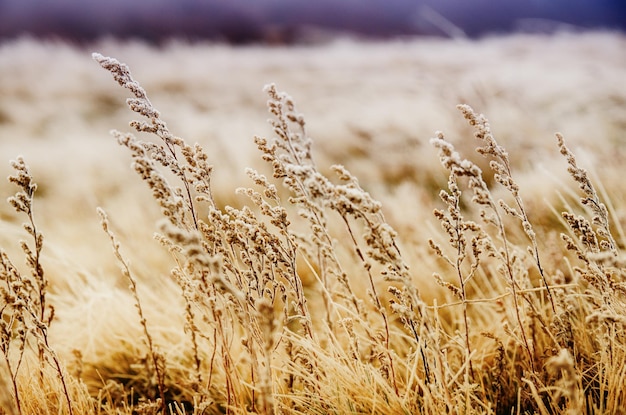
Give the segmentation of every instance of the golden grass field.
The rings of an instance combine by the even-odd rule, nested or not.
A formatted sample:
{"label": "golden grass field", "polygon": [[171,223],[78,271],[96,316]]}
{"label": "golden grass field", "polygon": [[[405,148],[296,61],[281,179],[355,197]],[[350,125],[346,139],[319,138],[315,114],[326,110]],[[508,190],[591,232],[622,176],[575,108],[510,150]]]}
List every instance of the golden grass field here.
{"label": "golden grass field", "polygon": [[623,169],[626,158],[626,37],[617,33],[497,36],[476,41],[417,39],[379,43],[342,40],[319,46],[241,47],[173,41],[158,48],[139,43],[104,40],[88,47],[23,39],[0,43],[0,144],[3,204],[0,208],[0,351],[0,414],[345,414],[626,414],[626,198]]}

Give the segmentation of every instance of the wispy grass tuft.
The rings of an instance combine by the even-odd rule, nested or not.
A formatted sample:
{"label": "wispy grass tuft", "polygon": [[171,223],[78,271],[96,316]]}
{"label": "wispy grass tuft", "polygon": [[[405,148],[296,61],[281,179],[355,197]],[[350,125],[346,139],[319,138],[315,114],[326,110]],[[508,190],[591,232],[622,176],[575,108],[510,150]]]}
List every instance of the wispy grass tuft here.
{"label": "wispy grass tuft", "polygon": [[[293,98],[272,84],[265,87],[272,135],[253,139],[266,168],[246,168],[250,183],[233,191],[244,202],[233,208],[212,186],[213,161],[218,156],[173,134],[127,66],[113,58],[94,53],[93,58],[132,94],[126,104],[140,118],[130,123],[134,133],[112,131],[163,217],[154,226],[154,237],[162,250],[153,255],[169,256],[170,270],[155,266],[148,272],[136,272],[130,261],[138,252],[121,253],[121,243],[131,235],[111,228],[112,221],[101,207],[97,211],[136,308],[140,341],[119,338],[119,349],[107,356],[114,362],[90,362],[102,377],[102,387],[90,393],[82,384],[82,353],[74,350],[79,369],[70,372],[50,342],[49,330],[55,316],[48,295],[48,282],[42,263],[43,235],[35,223],[32,200],[37,186],[22,158],[12,163],[16,173],[8,178],[21,189],[8,202],[27,218],[24,228],[31,243],[20,243],[29,273],[22,273],[2,250],[0,328],[3,363],[0,391],[1,414],[265,414],[390,413],[423,414],[585,414],[618,413],[626,401],[626,319],[624,250],[612,233],[615,228],[622,234],[614,205],[595,186],[559,133],[556,146],[565,159],[564,166],[582,193],[579,203],[566,204],[559,220],[536,222],[538,203],[526,204],[525,191],[505,148],[498,142],[486,117],[464,104],[458,107],[478,141],[477,154],[466,154],[441,131],[431,141],[449,178],[432,211],[441,228],[430,237],[395,228],[387,221],[383,204],[344,165],[318,166],[304,116],[298,111]],[[160,315],[146,299],[150,290],[167,279],[178,289],[174,296],[159,302]],[[418,264],[409,243],[421,237],[433,260]],[[179,313],[182,327],[165,327],[165,315]],[[418,277],[431,274],[438,287]],[[174,341],[173,332],[186,340]]]}
{"label": "wispy grass tuft", "polygon": [[[0,311],[0,324],[1,348],[12,389],[13,403],[9,405],[7,411],[22,414],[27,413],[23,406],[32,398],[22,396],[18,382],[20,378],[20,372],[27,358],[28,348],[36,348],[39,365],[37,380],[42,391],[46,389],[45,384],[51,380],[46,378],[47,365],[51,365],[56,373],[60,390],[57,394],[65,401],[66,407],[59,406],[58,410],[73,415],[74,411],[66,373],[57,354],[50,344],[49,330],[54,318],[54,307],[47,303],[48,282],[41,261],[41,254],[43,247],[43,236],[36,226],[34,212],[34,196],[37,186],[23,158],[19,157],[10,163],[16,173],[8,177],[8,181],[18,186],[20,190],[8,199],[9,204],[19,213],[24,214],[28,220],[22,226],[32,241],[32,245],[22,239],[19,244],[24,255],[29,274],[22,273],[13,263],[5,251],[0,249],[0,260],[2,267],[0,271],[0,290],[3,301]],[[56,387],[57,382],[51,381]]]}

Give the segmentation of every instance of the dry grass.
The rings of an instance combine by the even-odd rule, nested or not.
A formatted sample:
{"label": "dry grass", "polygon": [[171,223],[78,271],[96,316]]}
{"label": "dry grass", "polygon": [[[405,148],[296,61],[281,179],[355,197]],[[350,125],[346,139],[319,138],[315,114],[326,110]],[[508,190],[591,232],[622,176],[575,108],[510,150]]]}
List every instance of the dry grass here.
{"label": "dry grass", "polygon": [[[245,164],[248,187],[230,189],[215,179],[230,160],[225,141],[193,144],[175,135],[126,65],[96,53],[93,58],[131,95],[126,104],[140,119],[130,122],[136,133],[112,131],[123,151],[90,171],[88,156],[67,159],[85,173],[74,181],[90,196],[53,195],[59,189],[75,189],[51,171],[39,200],[36,174],[18,157],[8,180],[18,187],[8,202],[14,211],[2,210],[1,326],[0,413],[13,414],[407,413],[562,414],[622,413],[626,400],[626,326],[623,187],[619,181],[620,151],[610,148],[623,132],[625,98],[614,92],[612,112],[594,145],[594,154],[604,168],[600,180],[583,168],[594,166],[578,160],[561,133],[549,144],[518,137],[541,130],[539,117],[530,129],[516,131],[519,121],[506,129],[507,140],[496,140],[495,127],[468,105],[459,105],[452,135],[475,136],[475,140],[448,138],[450,134],[437,131],[429,149],[393,126],[386,128],[374,109],[362,126],[349,122],[351,133],[339,147],[332,135],[322,140],[319,154],[310,128],[291,97],[270,83],[265,89],[270,117],[268,133],[254,138],[261,163],[235,145]],[[468,87],[462,84],[453,98],[480,104],[525,98],[508,89],[496,99],[475,90],[468,99],[461,99]],[[459,53],[479,61],[476,45],[450,45],[447,66],[461,66]],[[114,163],[129,156],[140,180],[130,181]],[[579,35],[577,45],[597,39],[624,45],[619,35]],[[272,50],[275,66],[289,55],[317,61],[299,49],[286,56]],[[596,104],[604,92],[580,92],[581,103]],[[253,116],[240,101],[229,104],[226,90],[217,101]],[[117,103],[109,95],[93,92],[104,105],[113,114]],[[620,61],[606,69],[607,78],[625,65]],[[12,108],[1,108],[8,120],[18,119]],[[331,161],[344,159],[357,173]],[[63,212],[68,201],[79,206]],[[78,214],[89,206],[94,215]],[[102,230],[97,230],[96,204]],[[401,67],[399,55],[390,60]],[[403,54],[412,45],[400,45]]]}

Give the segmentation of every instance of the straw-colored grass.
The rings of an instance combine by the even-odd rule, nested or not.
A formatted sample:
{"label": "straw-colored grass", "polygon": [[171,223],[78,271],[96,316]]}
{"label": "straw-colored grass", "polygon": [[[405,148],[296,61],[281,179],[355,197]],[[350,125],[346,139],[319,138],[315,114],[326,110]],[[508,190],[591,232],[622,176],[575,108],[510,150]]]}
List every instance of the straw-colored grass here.
{"label": "straw-colored grass", "polygon": [[[32,124],[21,130],[29,147],[10,164],[8,205],[0,211],[3,226],[0,277],[0,414],[178,414],[245,413],[326,414],[330,413],[423,414],[619,414],[626,403],[626,273],[621,140],[625,131],[626,93],[614,90],[625,66],[622,37],[608,33],[558,37],[493,39],[475,43],[420,41],[385,45],[341,44],[310,49],[270,50],[255,48],[235,52],[207,46],[171,45],[156,54],[140,45],[99,44],[166,65],[203,64],[189,55],[203,47],[232,60],[214,60],[204,70],[184,68],[193,83],[211,82],[211,69],[241,82],[229,90],[230,79],[216,80],[205,104],[176,72],[154,79],[140,84],[121,61],[94,52],[93,58],[126,91],[128,107],[137,114],[130,133],[121,126],[112,133],[120,149],[92,139],[87,147],[70,135],[117,123],[123,100],[97,81],[74,91],[48,84],[49,91],[75,110],[77,119],[65,118],[69,134],[63,147],[52,102],[38,103]],[[265,88],[270,127],[248,141],[229,136],[258,122],[253,88],[248,89],[247,63],[258,62],[260,72],[283,71],[291,65],[303,72],[285,77],[297,86],[336,56],[340,63],[313,85],[337,96],[316,95],[305,119],[292,98],[270,82]],[[81,51],[61,45],[44,47],[24,41],[3,46],[5,74],[31,54],[81,63]],[[33,78],[31,84],[13,88],[0,84],[11,100],[0,105],[3,139],[28,119],[16,108],[40,93]],[[201,144],[178,136],[175,126],[193,135],[206,132],[195,112],[204,105],[224,108],[200,110],[220,124]],[[441,130],[424,133],[410,121],[411,111],[426,111],[427,104],[451,106],[416,119],[442,122]],[[158,111],[149,96],[151,86],[167,91],[176,119]],[[548,53],[559,48],[563,62],[588,65],[588,72],[550,70],[560,61]],[[415,83],[388,83],[377,71],[385,67],[400,78],[412,70]],[[429,65],[471,80],[447,87]],[[492,124],[470,105],[492,110],[505,124]],[[578,55],[573,45],[606,59],[605,67]],[[340,90],[350,83],[355,101],[366,100],[352,112],[346,106],[351,94]],[[543,133],[563,116],[563,134]],[[339,109],[322,111],[322,122],[306,123],[327,104]],[[81,68],[85,77],[104,80],[103,73]],[[508,60],[521,57],[522,72],[512,71]],[[432,52],[432,60],[411,60],[426,50]],[[2,154],[20,144],[3,142]],[[55,154],[62,154],[63,165],[54,165]],[[541,110],[524,117],[531,104]],[[363,81],[347,74],[363,72]],[[505,74],[519,76],[510,84]],[[49,60],[50,71],[61,70]],[[481,79],[481,69],[493,77]]]}

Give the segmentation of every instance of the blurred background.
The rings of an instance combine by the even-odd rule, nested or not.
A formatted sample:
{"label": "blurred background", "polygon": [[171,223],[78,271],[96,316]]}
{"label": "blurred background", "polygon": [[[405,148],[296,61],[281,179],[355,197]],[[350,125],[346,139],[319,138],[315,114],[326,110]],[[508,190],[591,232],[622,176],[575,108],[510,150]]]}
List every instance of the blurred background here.
{"label": "blurred background", "polygon": [[595,29],[626,30],[626,1],[622,0],[315,0],[106,0],[0,0],[0,39],[26,35],[82,42],[104,37],[137,38],[156,43],[172,37],[194,40],[210,39],[236,44],[256,43],[281,44],[319,42],[343,36],[376,39],[386,39],[408,36],[475,37],[516,32],[547,33]]}

